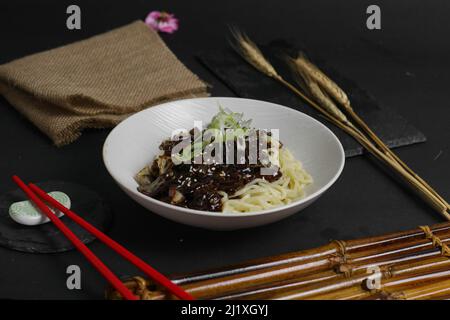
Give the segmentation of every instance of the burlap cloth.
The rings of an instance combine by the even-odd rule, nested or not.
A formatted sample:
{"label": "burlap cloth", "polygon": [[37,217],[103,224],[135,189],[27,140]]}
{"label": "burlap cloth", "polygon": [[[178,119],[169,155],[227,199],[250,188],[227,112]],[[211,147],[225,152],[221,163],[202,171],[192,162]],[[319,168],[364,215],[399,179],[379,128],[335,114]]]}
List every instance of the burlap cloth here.
{"label": "burlap cloth", "polygon": [[58,146],[70,143],[78,138],[83,128],[101,128],[113,126],[134,112],[155,104],[175,99],[207,95],[206,84],[186,68],[167,47],[157,34],[139,20],[128,25],[88,39],[47,51],[31,55],[0,66],[0,92],[13,106],[30,120]]}

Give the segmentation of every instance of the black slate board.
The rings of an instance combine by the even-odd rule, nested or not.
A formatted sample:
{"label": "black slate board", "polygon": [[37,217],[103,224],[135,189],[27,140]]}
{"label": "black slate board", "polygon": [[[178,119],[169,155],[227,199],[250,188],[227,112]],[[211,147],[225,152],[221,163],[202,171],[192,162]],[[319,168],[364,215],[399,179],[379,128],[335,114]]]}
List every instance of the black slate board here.
{"label": "black slate board", "polygon": [[[284,40],[271,41],[268,45],[259,45],[260,49],[276,68],[279,73],[286,79],[292,80],[290,72],[280,57],[286,54],[294,55],[301,50],[346,91],[355,110],[381,138],[389,146],[393,148],[426,141],[425,135],[418,130],[405,119],[386,107],[381,107],[377,101],[368,93],[351,80],[345,78],[332,68],[322,59],[312,52],[291,44]],[[335,133],[342,143],[347,157],[363,154],[363,149],[355,140],[327,121],[314,110],[286,88],[274,80],[261,74],[248,64],[237,54],[231,49],[225,49],[220,51],[202,53],[198,55],[199,60],[218,77],[237,95],[241,97],[268,101],[291,107],[312,116],[326,125]]]}
{"label": "black slate board", "polygon": [[[68,239],[50,222],[36,226],[27,226],[19,224],[9,217],[9,206],[16,201],[28,200],[21,189],[16,189],[0,196],[0,245],[12,249],[24,252],[35,253],[51,253],[62,252],[74,249],[74,247]],[[71,209],[84,219],[100,230],[104,232],[109,228],[111,221],[111,212],[109,208],[97,193],[83,186],[76,184],[67,182],[51,181],[52,182],[35,183],[41,188],[47,192],[54,191],[61,191],[67,194],[71,200]],[[60,218],[80,239],[85,244],[92,242],[96,238],[66,216]]]}

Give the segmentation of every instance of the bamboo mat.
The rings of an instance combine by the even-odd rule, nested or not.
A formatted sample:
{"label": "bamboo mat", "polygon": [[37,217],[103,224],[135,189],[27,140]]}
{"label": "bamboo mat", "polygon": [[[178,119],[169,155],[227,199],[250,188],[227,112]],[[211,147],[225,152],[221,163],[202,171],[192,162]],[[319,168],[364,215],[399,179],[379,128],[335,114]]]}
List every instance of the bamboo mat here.
{"label": "bamboo mat", "polygon": [[[250,299],[303,300],[307,299],[318,300],[326,300],[330,299],[347,300],[353,299],[364,300],[369,299],[388,300],[446,299],[450,296],[450,222],[428,226],[422,226],[416,229],[374,237],[345,241],[335,240],[321,247],[254,260],[237,265],[171,278],[175,282],[197,299],[242,300]],[[143,300],[156,300],[175,299],[149,280],[141,277],[134,277],[125,281],[126,285]],[[107,289],[107,299],[121,299],[120,295],[115,290]]]}

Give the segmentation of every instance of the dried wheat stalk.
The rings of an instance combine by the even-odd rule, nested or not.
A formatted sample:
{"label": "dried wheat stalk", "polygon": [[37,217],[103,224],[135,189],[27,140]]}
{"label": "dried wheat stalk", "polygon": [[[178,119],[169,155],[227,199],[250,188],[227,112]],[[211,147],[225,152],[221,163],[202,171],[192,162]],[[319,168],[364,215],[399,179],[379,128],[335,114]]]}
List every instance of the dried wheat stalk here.
{"label": "dried wheat stalk", "polygon": [[346,93],[333,81],[317,67],[309,61],[303,53],[300,53],[297,58],[290,58],[290,66],[296,68],[313,79],[313,81],[317,82],[329,95],[344,107],[350,107],[350,101]]}
{"label": "dried wheat stalk", "polygon": [[[344,113],[343,114],[326,92],[323,91],[319,84],[315,81],[306,73],[299,69],[299,73],[294,75],[298,85],[303,88],[306,92],[310,92],[313,99],[314,99],[329,112],[334,115],[344,123],[350,126],[352,125],[348,120]],[[291,59],[287,61],[292,64],[296,64],[295,60]],[[295,68],[295,65],[291,66]]]}
{"label": "dried wheat stalk", "polygon": [[231,32],[236,40],[236,42],[231,42],[232,47],[249,63],[258,70],[268,76],[273,78],[280,79],[281,77],[267,59],[263,55],[257,46],[244,34],[235,28],[231,28]]}
{"label": "dried wheat stalk", "polygon": [[[284,79],[264,56],[256,45],[244,34],[236,29],[232,30],[235,40],[232,44],[233,48],[250,64],[259,71],[283,84],[292,91],[321,113],[331,122],[343,130],[354,138],[367,150],[377,158],[398,173],[419,195],[448,220],[450,220],[449,205],[442,197],[398,158],[370,129],[358,116],[351,107],[349,99],[342,89],[302,55],[289,63],[296,66],[295,70],[302,79],[304,84],[309,88],[308,93],[302,92],[295,86]],[[329,97],[330,96],[339,103],[352,118],[367,133],[365,134],[361,131],[340,111]]]}
{"label": "dried wheat stalk", "polygon": [[[359,116],[353,109],[346,93],[332,80],[316,66],[306,58],[305,54],[301,53],[294,59],[292,58],[288,59],[290,67],[296,75],[306,76],[310,79],[312,79],[338,103],[339,103],[352,118],[366,133],[381,150],[397,162],[426,188],[438,198],[447,209],[450,209],[450,206],[447,201],[443,198],[425,181],[419,176],[402,161],[370,128]],[[311,94],[315,95],[312,91]]]}

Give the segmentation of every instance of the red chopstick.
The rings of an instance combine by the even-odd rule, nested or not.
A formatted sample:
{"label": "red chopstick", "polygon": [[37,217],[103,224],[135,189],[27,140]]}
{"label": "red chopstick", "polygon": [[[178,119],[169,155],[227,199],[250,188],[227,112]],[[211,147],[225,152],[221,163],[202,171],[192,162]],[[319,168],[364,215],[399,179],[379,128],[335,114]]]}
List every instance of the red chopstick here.
{"label": "red chopstick", "polygon": [[121,255],[123,257],[145,273],[154,281],[158,284],[164,287],[171,293],[180,299],[187,300],[193,300],[194,298],[180,287],[146,263],[141,259],[129,251],[124,247],[96,228],[72,211],[68,209],[34,184],[30,183],[29,186],[38,196],[47,202],[53,207],[64,213],[68,217],[92,234],[105,244]]}
{"label": "red chopstick", "polygon": [[52,222],[74,245],[91,263],[111,284],[126,300],[137,300],[137,298],[122,282],[118,277],[114,275],[104,263],[82,242],[78,238],[53,212],[49,209],[45,203],[36,196],[18,176],[13,176],[12,179],[26,194],[29,198]]}

